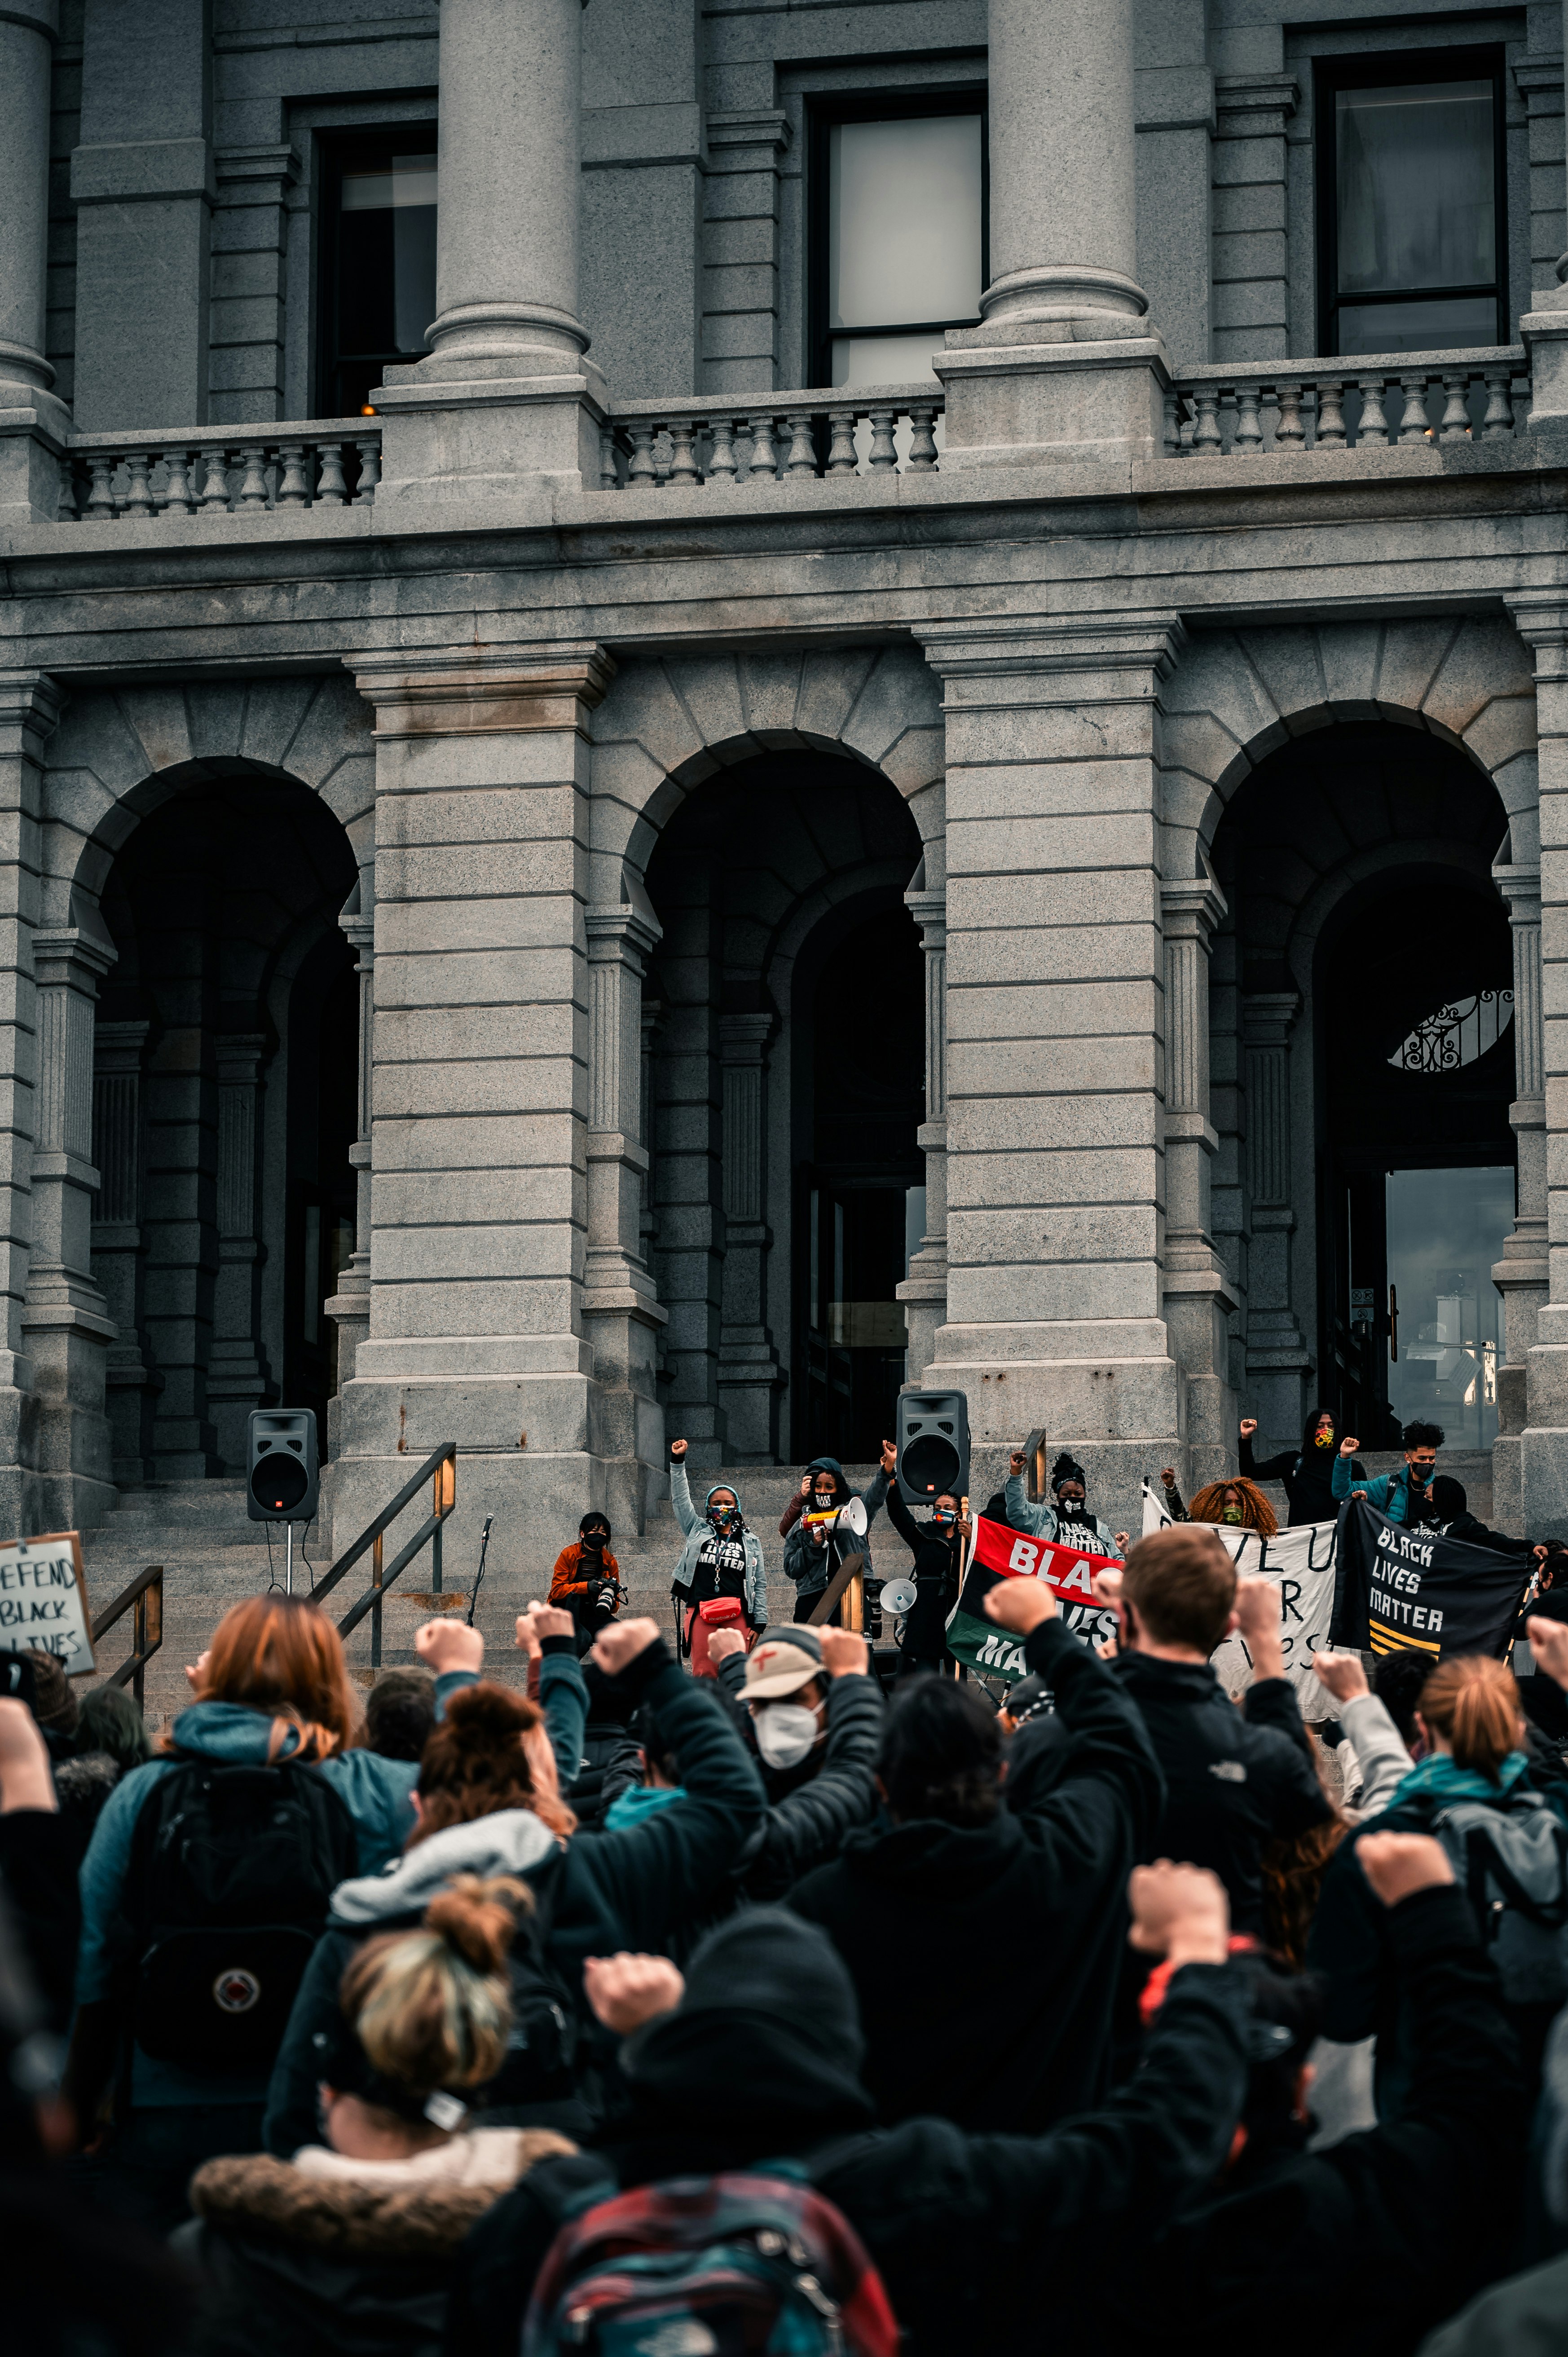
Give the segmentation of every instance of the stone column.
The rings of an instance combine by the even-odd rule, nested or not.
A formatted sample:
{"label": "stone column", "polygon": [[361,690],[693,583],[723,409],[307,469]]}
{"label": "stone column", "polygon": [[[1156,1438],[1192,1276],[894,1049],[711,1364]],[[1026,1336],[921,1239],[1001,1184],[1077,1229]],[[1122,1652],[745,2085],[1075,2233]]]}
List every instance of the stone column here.
{"label": "stone column", "polygon": [[1148,1467],[1184,1463],[1181,1373],[1172,1355],[1163,1307],[1161,1107],[1157,1058],[1165,960],[1156,884],[1160,694],[1183,633],[1171,615],[1103,614],[929,623],[918,633],[945,683],[948,1307],[925,1381],[966,1390],[975,1448],[971,1491],[984,1497],[1005,1469],[1005,1450],[1036,1426],[1081,1455],[1114,1527],[1128,1527]]}
{"label": "stone column", "polygon": [[949,392],[943,468],[1150,456],[1163,447],[1163,396],[1169,363],[1162,340],[1145,321],[1147,300],[1136,279],[1133,0],[989,0],[990,210],[992,283],[981,298],[982,326],[950,332],[936,371]]}
{"label": "stone column", "polygon": [[765,1222],[766,1117],[766,1050],[776,1023],[769,1012],[721,1015],[718,1023],[722,1081],[722,1178],[725,1233],[717,1381],[720,1405],[726,1420],[726,1458],[736,1463],[776,1460],[775,1402],[785,1379],[766,1320],[766,1256],[772,1238]]}
{"label": "stone column", "polygon": [[[1525,424],[1531,432],[1541,424],[1560,424],[1568,418],[1568,253],[1565,249],[1555,264],[1556,285],[1530,296],[1530,307],[1520,322],[1520,335],[1527,350],[1531,377],[1530,408]],[[1568,59],[1568,0],[1563,0],[1559,77]],[[1556,165],[1559,204],[1565,200],[1563,163]]]}
{"label": "stone column", "polygon": [[1494,1515],[1497,1528],[1520,1529],[1522,1511],[1522,1437],[1526,1421],[1529,1353],[1537,1338],[1538,1312],[1549,1296],[1547,1149],[1541,984],[1541,888],[1540,862],[1494,866],[1493,877],[1509,907],[1513,952],[1516,1095],[1509,1113],[1517,1145],[1516,1223],[1490,1275],[1504,1298],[1504,1348],[1498,1373],[1498,1437],[1494,1446]]}
{"label": "stone column", "polygon": [[59,0],[22,0],[0,12],[0,221],[5,225],[0,242],[0,525],[55,521],[59,502],[59,457],[72,422],[68,408],[51,393],[56,372],[44,357],[52,55],[59,31]]}
{"label": "stone column", "polygon": [[1213,931],[1227,909],[1219,886],[1207,876],[1163,883],[1161,899],[1165,950],[1165,1309],[1173,1353],[1186,1373],[1189,1477],[1196,1486],[1234,1469],[1235,1401],[1228,1382],[1228,1315],[1237,1306],[1210,1231],[1210,1182],[1219,1139],[1209,1115],[1208,964]]}
{"label": "stone column", "polygon": [[300,178],[300,161],[290,141],[285,140],[219,149],[213,161],[218,204],[212,225],[212,296],[209,322],[212,386],[209,409],[213,422],[254,424],[303,414],[288,408],[284,382],[287,329],[287,231],[289,194]]}
{"label": "stone column", "polygon": [[596,1384],[591,1446],[614,1471],[612,1489],[640,1531],[650,1499],[646,1485],[664,1461],[663,1427],[655,1388],[658,1335],[667,1320],[646,1262],[641,1230],[643,1191],[649,1167],[643,1106],[641,994],[648,957],[661,936],[652,911],[624,905],[589,908],[586,913],[589,1005],[589,1112],[587,1135],[587,1246],[583,1297],[584,1329],[594,1349]]}
{"label": "stone column", "polygon": [[356,1230],[354,1249],[338,1281],[338,1290],[324,1305],[337,1327],[337,1387],[328,1405],[328,1450],[336,1459],[342,1391],[354,1375],[359,1347],[368,1337],[370,1329],[372,1212],[371,1154],[374,1055],[374,912],[363,906],[364,886],[358,881],[337,921],[358,958],[355,970],[359,985],[358,1072],[356,1141],[349,1148],[349,1160],[356,1172]]}
{"label": "stone column", "polygon": [[583,1320],[587,1217],[588,985],[585,912],[588,870],[589,714],[614,673],[608,656],[591,640],[360,655],[354,674],[376,710],[377,813],[370,1329],[341,1393],[334,1526],[360,1528],[401,1485],[413,1461],[450,1438],[465,1452],[451,1544],[476,1559],[483,1513],[497,1514],[489,1569],[537,1579],[539,1532],[574,1529],[588,1503],[605,1505],[623,1527],[634,1519],[635,1499],[611,1492],[613,1468],[596,1455],[595,1357]]}
{"label": "stone column", "polygon": [[215,1055],[218,1088],[217,1182],[218,1267],[205,1393],[220,1459],[229,1469],[242,1469],[246,1462],[249,1414],[265,1399],[271,1387],[259,1345],[259,1275],[264,1251],[257,1232],[257,1174],[263,1087],[260,1079],[269,1043],[262,1034],[218,1036]]}
{"label": "stone column", "polygon": [[118,1338],[107,1349],[105,1366],[106,1405],[111,1426],[113,1475],[117,1484],[141,1484],[152,1473],[150,1408],[159,1381],[144,1360],[141,1334],[141,1287],[142,1064],[150,1027],[146,1021],[94,1024],[93,1157],[100,1176],[91,1234],[92,1273],[102,1288]]}
{"label": "stone column", "polygon": [[39,1518],[36,1478],[38,1436],[35,1370],[22,1326],[33,1225],[32,1149],[37,1116],[38,1026],[33,942],[39,913],[41,772],[45,744],[59,716],[59,697],[52,680],[38,672],[0,671],[0,1132],[9,1143],[0,1164],[0,1536],[13,1537],[51,1527]]}
{"label": "stone column", "polygon": [[1212,161],[1214,193],[1212,359],[1254,367],[1262,360],[1283,360],[1289,353],[1289,249],[1286,125],[1299,100],[1299,87],[1286,71],[1219,74],[1215,85],[1217,123]]}
{"label": "stone column", "polygon": [[116,1501],[106,1395],[106,1350],[118,1337],[102,1289],[91,1275],[91,1202],[100,1177],[91,1162],[95,1003],[99,984],[117,957],[107,938],[72,926],[34,931],[33,942],[38,1030],[38,1087],[32,1171],[33,1242],[20,1325],[33,1362],[38,1409],[38,1504],[47,1529],[76,1528],[98,1523]]}
{"label": "stone column", "polygon": [[1297,1325],[1292,1301],[1292,1238],[1297,1223],[1293,1200],[1290,1032],[1301,1003],[1295,991],[1245,994],[1241,1001],[1246,1101],[1246,1189],[1251,1227],[1246,1352],[1248,1414],[1258,1418],[1262,1440],[1273,1448],[1283,1447],[1299,1436],[1305,1409],[1302,1385],[1312,1361]]}
{"label": "stone column", "polygon": [[903,897],[920,931],[925,960],[925,1118],[917,1138],[926,1160],[926,1211],[924,1235],[896,1296],[905,1306],[908,1339],[906,1377],[912,1383],[921,1383],[935,1351],[937,1331],[946,1321],[948,1284],[947,1164],[946,886],[927,888],[924,860],[914,885]]}
{"label": "stone column", "polygon": [[391,369],[374,404],[385,420],[380,502],[407,499],[514,500],[530,476],[560,489],[596,488],[607,393],[579,317],[582,0],[443,0],[440,30],[436,317],[431,328],[432,354],[415,366]]}

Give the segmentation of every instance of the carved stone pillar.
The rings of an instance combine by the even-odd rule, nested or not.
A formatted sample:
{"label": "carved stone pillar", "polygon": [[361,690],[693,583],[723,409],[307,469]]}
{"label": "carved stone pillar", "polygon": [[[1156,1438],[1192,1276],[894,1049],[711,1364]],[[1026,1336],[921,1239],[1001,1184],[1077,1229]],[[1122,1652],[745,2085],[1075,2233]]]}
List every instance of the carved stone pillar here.
{"label": "carved stone pillar", "polygon": [[359,986],[358,1074],[356,1140],[349,1149],[349,1160],[356,1172],[356,1241],[348,1264],[339,1273],[337,1291],[324,1305],[337,1327],[336,1382],[328,1410],[328,1453],[335,1458],[339,1394],[354,1375],[357,1349],[370,1336],[371,1290],[372,1092],[374,1064],[374,913],[361,909],[361,887],[358,882],[337,921],[357,956],[356,975]]}
{"label": "carved stone pillar", "polygon": [[935,1355],[935,1338],[947,1315],[947,1184],[946,887],[926,888],[924,861],[904,899],[920,931],[925,961],[925,1120],[917,1135],[926,1160],[926,1212],[922,1242],[911,1260],[908,1276],[897,1288],[897,1297],[905,1304],[908,1333],[907,1381],[919,1384]]}
{"label": "carved stone pillar", "polygon": [[1302,1387],[1312,1361],[1296,1323],[1292,1302],[1292,1239],[1296,1224],[1293,1200],[1290,1029],[1301,1004],[1294,991],[1248,994],[1241,999],[1247,1110],[1246,1173],[1251,1231],[1246,1356],[1249,1415],[1257,1416],[1262,1443],[1282,1447],[1300,1433],[1305,1405]]}
{"label": "carved stone pillar", "polygon": [[100,1176],[91,1234],[92,1275],[102,1289],[107,1311],[117,1329],[117,1340],[108,1346],[105,1365],[106,1405],[111,1426],[113,1476],[118,1484],[139,1484],[153,1474],[149,1415],[159,1380],[145,1361],[141,1332],[141,1093],[143,1057],[150,1027],[145,1020],[95,1025],[94,1065],[93,1157]]}
{"label": "carved stone pillar", "polygon": [[587,1247],[584,1283],[584,1330],[594,1350],[596,1384],[593,1426],[595,1453],[645,1470],[640,1482],[639,1527],[650,1501],[648,1482],[664,1460],[662,1418],[655,1390],[658,1333],[667,1320],[645,1258],[642,1228],[643,1204],[649,1161],[644,1132],[642,991],[646,960],[661,935],[650,910],[618,905],[591,908],[586,911],[589,1008],[589,1116],[587,1129]]}
{"label": "carved stone pillar", "polygon": [[94,1007],[99,983],[117,955],[109,940],[71,926],[35,931],[33,942],[38,1017],[38,1093],[33,1171],[33,1245],[21,1324],[34,1366],[38,1412],[38,1506],[46,1529],[78,1527],[97,1523],[115,1502],[109,1420],[105,1411],[106,1350],[118,1337],[101,1288],[91,1275],[91,1202],[100,1177],[91,1159],[92,1145]]}
{"label": "carved stone pillar", "polygon": [[220,1458],[229,1470],[242,1469],[246,1461],[249,1415],[271,1392],[259,1337],[259,1275],[264,1250],[257,1232],[257,1166],[263,1091],[260,1076],[268,1044],[263,1035],[220,1035],[215,1045],[218,1090],[217,1190],[219,1257],[206,1391]]}
{"label": "carved stone pillar", "polygon": [[722,1175],[725,1243],[722,1279],[718,1390],[727,1424],[726,1456],[737,1463],[775,1460],[775,1398],[785,1379],[765,1320],[765,1256],[771,1240],[765,1220],[765,1051],[775,1024],[771,1013],[746,1013],[721,1017],[718,1023],[722,1071],[723,1145]]}
{"label": "carved stone pillar", "polygon": [[1210,1231],[1211,1166],[1219,1143],[1209,1114],[1208,965],[1213,931],[1226,910],[1224,896],[1206,876],[1165,882],[1161,888],[1165,956],[1165,1312],[1172,1351],[1187,1378],[1187,1422],[1190,1479],[1195,1487],[1233,1469],[1235,1404],[1228,1379],[1228,1314],[1237,1306]]}
{"label": "carved stone pillar", "polygon": [[52,391],[56,371],[45,358],[52,52],[59,37],[59,0],[15,0],[0,12],[0,220],[5,224],[0,253],[0,518],[8,525],[54,522],[59,510],[61,453],[73,425],[70,409]]}
{"label": "carved stone pillar", "polygon": [[1541,953],[1541,874],[1539,862],[1495,866],[1493,877],[1509,907],[1513,952],[1516,1095],[1509,1114],[1518,1145],[1516,1222],[1491,1275],[1504,1299],[1504,1361],[1498,1372],[1498,1438],[1494,1445],[1494,1521],[1499,1529],[1522,1527],[1522,1437],[1527,1416],[1527,1357],[1537,1339],[1539,1310],[1548,1298],[1550,1276],[1547,1222],[1547,1144]]}

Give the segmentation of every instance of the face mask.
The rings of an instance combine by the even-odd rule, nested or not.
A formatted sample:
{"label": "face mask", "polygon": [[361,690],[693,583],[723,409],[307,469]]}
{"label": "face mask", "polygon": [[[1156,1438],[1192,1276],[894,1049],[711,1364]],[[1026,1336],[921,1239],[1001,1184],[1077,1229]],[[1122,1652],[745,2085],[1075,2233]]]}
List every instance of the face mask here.
{"label": "face mask", "polygon": [[1085,1501],[1083,1495],[1065,1491],[1058,1494],[1058,1509],[1064,1516],[1073,1519],[1081,1519],[1084,1512]]}
{"label": "face mask", "polygon": [[949,1531],[956,1524],[957,1515],[952,1510],[938,1508],[934,1513],[933,1520],[936,1526],[944,1532]]}
{"label": "face mask", "polygon": [[817,1712],[802,1706],[777,1702],[754,1715],[754,1729],[759,1753],[768,1766],[782,1770],[803,1762],[819,1738]]}
{"label": "face mask", "polygon": [[722,1535],[731,1534],[740,1527],[740,1518],[737,1508],[715,1507],[709,1510],[708,1519],[714,1531]]}
{"label": "face mask", "polygon": [[1423,1489],[1431,1482],[1436,1472],[1435,1462],[1425,1464],[1416,1462],[1412,1465],[1410,1469],[1412,1481]]}
{"label": "face mask", "polygon": [[591,1530],[582,1534],[582,1543],[584,1546],[596,1552],[601,1551],[607,1544],[607,1534],[597,1530]]}
{"label": "face mask", "polygon": [[1316,1436],[1316,1445],[1323,1448],[1331,1448],[1335,1444],[1335,1435],[1331,1427],[1326,1430],[1319,1429]]}
{"label": "face mask", "polygon": [[835,1503],[834,1494],[831,1491],[812,1493],[812,1511],[820,1512],[832,1511]]}
{"label": "face mask", "polygon": [[1229,1506],[1223,1509],[1221,1518],[1222,1523],[1229,1525],[1240,1525],[1243,1520],[1242,1509],[1235,1506]]}

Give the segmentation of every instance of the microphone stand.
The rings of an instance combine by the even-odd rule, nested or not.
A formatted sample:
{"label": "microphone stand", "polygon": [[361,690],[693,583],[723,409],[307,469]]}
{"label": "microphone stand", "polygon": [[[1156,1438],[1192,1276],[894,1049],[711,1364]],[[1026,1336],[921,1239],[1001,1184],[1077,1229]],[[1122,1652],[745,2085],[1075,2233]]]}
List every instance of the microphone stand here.
{"label": "microphone stand", "polygon": [[494,1517],[489,1514],[483,1523],[480,1556],[467,1617],[467,1625],[471,1628],[474,1624],[478,1596],[484,1574],[489,1537]]}

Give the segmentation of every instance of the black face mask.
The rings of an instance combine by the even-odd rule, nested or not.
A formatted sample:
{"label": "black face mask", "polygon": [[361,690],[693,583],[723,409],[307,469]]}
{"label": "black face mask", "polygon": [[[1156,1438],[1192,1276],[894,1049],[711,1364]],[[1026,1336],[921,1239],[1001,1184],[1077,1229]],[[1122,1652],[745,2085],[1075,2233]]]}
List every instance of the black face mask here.
{"label": "black face mask", "polygon": [[581,1542],[584,1546],[596,1552],[602,1551],[607,1543],[607,1534],[601,1530],[590,1530],[581,1533]]}

